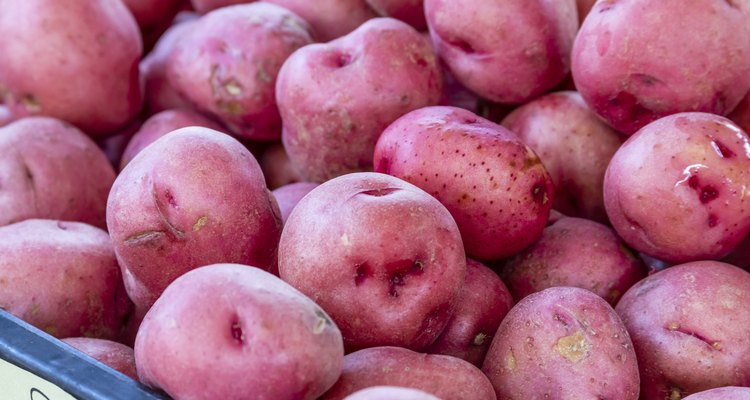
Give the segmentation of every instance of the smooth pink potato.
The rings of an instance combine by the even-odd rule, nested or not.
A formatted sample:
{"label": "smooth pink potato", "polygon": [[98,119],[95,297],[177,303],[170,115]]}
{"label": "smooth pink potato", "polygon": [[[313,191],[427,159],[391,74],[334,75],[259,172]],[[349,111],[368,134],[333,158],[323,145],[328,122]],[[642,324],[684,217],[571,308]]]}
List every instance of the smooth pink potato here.
{"label": "smooth pink potato", "polygon": [[101,228],[105,228],[105,214],[107,198],[115,178],[115,171],[105,155],[89,137],[68,123],[48,117],[27,117],[0,128],[0,226],[32,218],[55,219],[84,222]]}
{"label": "smooth pink potato", "polygon": [[389,124],[407,112],[439,102],[442,89],[442,77],[436,56],[421,34],[405,23],[393,19],[377,18],[367,22],[349,35],[328,43],[307,46],[294,53],[282,67],[276,88],[277,100],[283,120],[283,143],[292,163],[305,180],[320,182],[351,172],[371,170],[373,150],[378,137]]}
{"label": "smooth pink potato", "polygon": [[447,326],[436,340],[424,351],[433,354],[442,354],[460,358],[480,367],[501,322],[512,307],[514,303],[510,292],[498,275],[488,267],[474,260],[467,259],[467,271],[464,285],[459,296],[456,308]]}
{"label": "smooth pink potato", "polygon": [[502,121],[502,125],[511,130],[539,156],[550,175],[555,186],[554,208],[569,216],[591,219],[604,223],[608,223],[603,198],[603,184],[605,172],[611,159],[623,142],[623,138],[591,111],[578,93],[568,91],[549,94],[534,100],[514,110]]}
{"label": "smooth pink potato", "polygon": [[639,372],[633,345],[623,323],[612,308],[600,297],[584,289],[565,287],[555,287],[531,295],[520,301],[508,314],[500,325],[486,358],[482,369],[494,386],[498,399],[608,399],[637,400],[639,392]]}
{"label": "smooth pink potato", "polygon": [[575,0],[424,0],[424,6],[431,37],[437,53],[461,83],[484,98],[497,102],[509,104],[523,103],[548,91],[560,83],[570,70],[570,53],[578,26]]}
{"label": "smooth pink potato", "polygon": [[367,4],[381,16],[395,18],[403,21],[409,24],[418,30],[423,31],[427,29],[427,24],[424,11],[424,0],[366,0]]}
{"label": "smooth pink potato", "polygon": [[344,398],[344,400],[440,400],[440,399],[426,392],[420,390],[401,387],[389,386],[378,386],[360,390]]}
{"label": "smooth pink potato", "polygon": [[287,220],[279,246],[279,270],[281,278],[311,298],[328,312],[340,328],[348,351],[377,346],[399,346],[420,350],[432,343],[448,323],[464,282],[466,262],[458,228],[448,212],[439,202],[417,187],[388,175],[372,173],[354,173],[333,179],[314,189],[299,202]]}
{"label": "smooth pink potato", "polygon": [[256,160],[242,144],[225,134],[203,127],[188,127],[170,133],[145,148],[124,168],[114,183],[107,205],[107,224],[125,280],[125,285],[139,312],[144,313],[168,285],[179,276],[197,267],[220,262],[243,263],[274,271],[276,267],[276,251],[282,225],[277,205],[267,188]]}
{"label": "smooth pink potato", "polygon": [[136,338],[135,355],[139,378],[148,385],[163,389],[174,398],[207,399],[316,399],[334,384],[342,371],[344,352],[341,333],[319,306],[290,286],[271,274],[254,267],[234,264],[216,264],[196,269],[175,280],[164,292],[146,316]]}
{"label": "smooth pink potato", "polygon": [[750,273],[730,265],[712,261],[699,261],[671,267],[651,275],[634,286],[623,296],[616,308],[631,336],[638,359],[641,379],[641,398],[645,400],[680,399],[690,394],[713,388],[725,386],[746,386],[750,380],[750,343],[746,334],[750,329],[750,315],[744,311],[750,308]]}
{"label": "smooth pink potato", "polygon": [[375,171],[392,175],[416,185],[441,201],[451,213],[459,227],[467,253],[471,257],[481,260],[495,260],[515,254],[538,239],[547,221],[553,202],[554,189],[549,175],[538,156],[514,134],[502,127],[463,109],[439,106],[420,109],[405,115],[389,126],[378,139],[374,154]]}
{"label": "smooth pink potato", "polygon": [[175,130],[186,127],[195,126],[203,127],[212,129],[216,131],[221,131],[225,129],[214,121],[194,111],[183,109],[175,109],[161,112],[152,116],[147,120],[143,124],[128,143],[124,151],[119,165],[121,170],[141,151],[150,144],[167,134]]}
{"label": "smooth pink potato", "polygon": [[242,138],[256,140],[273,140],[281,137],[281,121],[274,93],[278,71],[284,62],[295,50],[312,42],[308,24],[295,14],[281,7],[263,2],[226,7],[213,11],[197,20],[189,35],[176,42],[167,62],[167,75],[172,86],[199,109],[216,117],[234,133]]}
{"label": "smooth pink potato", "polygon": [[750,231],[750,198],[746,196],[750,183],[750,141],[745,133],[725,117],[704,113],[680,113],[653,122],[631,137],[614,155],[606,172],[604,184],[604,200],[609,219],[619,235],[634,249],[661,260],[674,263],[719,258],[729,253]]}
{"label": "smooth pink potato", "polygon": [[341,400],[353,393],[369,387],[380,386],[394,386],[412,388],[426,392],[444,400],[459,400],[472,399],[495,400],[495,395],[491,384],[478,368],[465,361],[451,356],[423,354],[402,348],[394,347],[375,347],[349,354],[345,357],[342,375],[333,387],[323,396],[320,400]]}
{"label": "smooth pink potato", "polygon": [[114,339],[120,334],[124,320],[131,306],[125,291],[110,239],[105,231],[83,223],[35,219],[28,220],[0,227],[0,307],[53,336],[60,338],[78,336]]}
{"label": "smooth pink potato", "polygon": [[723,388],[718,388],[709,390],[691,395],[685,398],[685,400],[750,400],[750,388],[746,387],[725,387]]}
{"label": "smooth pink potato", "polygon": [[272,191],[273,194],[279,206],[281,216],[283,221],[286,222],[291,212],[296,206],[302,198],[319,185],[318,183],[304,182],[298,182],[282,186]]}
{"label": "smooth pink potato", "polygon": [[0,96],[15,118],[33,115],[43,115],[65,120],[93,136],[105,136],[123,127],[140,111],[143,100],[138,77],[138,64],[142,51],[140,33],[134,19],[121,1],[101,0],[62,2],[55,0],[5,0],[0,5],[0,54],[4,55],[0,67]]}
{"label": "smooth pink potato", "polygon": [[303,181],[303,179],[293,166],[281,142],[270,145],[260,156],[259,162],[265,176],[268,187],[273,190],[292,183]]}
{"label": "smooth pink potato", "polygon": [[750,35],[750,25],[746,23],[750,5],[745,1],[695,0],[687,8],[682,0],[611,1],[598,1],[584,22],[576,38],[572,54],[572,71],[576,86],[593,110],[620,132],[630,135],[651,122],[674,113],[696,111],[725,115],[733,110],[750,88],[750,41],[745,39]]}
{"label": "smooth pink potato", "polygon": [[614,307],[622,296],[628,289],[646,276],[647,270],[641,261],[609,227],[589,220],[564,217],[547,227],[538,241],[507,261],[502,269],[501,275],[517,302],[531,294],[551,287],[564,286],[587,289],[605,299]]}
{"label": "smooth pink potato", "polygon": [[80,337],[62,338],[63,342],[118,371],[135,380],[138,380],[133,349],[120,343],[108,340],[102,339]]}

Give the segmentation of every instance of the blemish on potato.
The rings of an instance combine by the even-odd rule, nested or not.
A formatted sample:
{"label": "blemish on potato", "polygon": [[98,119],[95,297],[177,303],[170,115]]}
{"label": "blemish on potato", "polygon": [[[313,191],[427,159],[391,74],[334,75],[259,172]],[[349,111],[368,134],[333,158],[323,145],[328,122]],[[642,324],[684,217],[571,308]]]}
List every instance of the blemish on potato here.
{"label": "blemish on potato", "polygon": [[584,358],[589,352],[591,345],[586,339],[580,331],[579,331],[572,335],[563,337],[559,339],[554,348],[561,355],[569,361],[573,362],[577,362]]}
{"label": "blemish on potato", "polygon": [[479,332],[474,338],[472,342],[473,345],[476,346],[481,346],[486,342],[487,336],[486,334]]}
{"label": "blemish on potato", "polygon": [[347,233],[344,233],[340,238],[343,245],[346,246],[351,246],[351,242],[349,238]]}
{"label": "blemish on potato", "polygon": [[511,348],[506,357],[505,363],[506,369],[510,370],[511,371],[515,370],[517,366],[517,363]]}
{"label": "blemish on potato", "polygon": [[125,244],[131,246],[136,246],[150,243],[158,240],[165,236],[165,233],[161,231],[146,231],[128,237],[122,242]]}
{"label": "blemish on potato", "polygon": [[40,104],[32,94],[26,94],[20,98],[20,103],[28,112],[32,113],[36,113],[41,112],[42,109]]}
{"label": "blemish on potato", "polygon": [[681,389],[677,387],[670,387],[668,390],[668,400],[678,400],[682,399],[682,389]]}
{"label": "blemish on potato", "polygon": [[240,345],[244,344],[245,338],[244,332],[239,322],[237,321],[236,321],[232,323],[231,328],[231,335],[234,340]]}
{"label": "blemish on potato", "polygon": [[206,225],[208,218],[205,216],[203,216],[199,218],[193,226],[193,231],[197,231],[201,229],[202,227]]}
{"label": "blemish on potato", "polygon": [[315,311],[317,318],[315,324],[313,328],[313,334],[320,334],[324,331],[327,326],[331,325],[331,322],[323,312],[319,310]]}

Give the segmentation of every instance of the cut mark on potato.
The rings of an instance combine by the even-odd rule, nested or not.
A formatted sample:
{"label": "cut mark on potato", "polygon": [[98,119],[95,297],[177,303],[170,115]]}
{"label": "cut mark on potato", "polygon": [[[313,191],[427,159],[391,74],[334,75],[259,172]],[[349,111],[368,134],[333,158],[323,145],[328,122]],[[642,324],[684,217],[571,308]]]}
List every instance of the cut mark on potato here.
{"label": "cut mark on potato", "polygon": [[591,345],[580,331],[577,331],[574,335],[566,336],[559,339],[554,348],[562,356],[569,361],[576,363],[586,357],[591,347]]}
{"label": "cut mark on potato", "polygon": [[677,322],[671,322],[665,329],[671,332],[674,332],[690,336],[701,341],[707,345],[713,350],[717,350],[718,351],[722,350],[722,345],[720,341],[712,340],[703,335],[700,334],[694,330],[689,329],[684,327]]}
{"label": "cut mark on potato", "polygon": [[240,345],[244,345],[245,341],[245,335],[243,330],[239,322],[236,317],[232,322],[230,332],[231,330],[231,335],[234,340]]}
{"label": "cut mark on potato", "polygon": [[[151,187],[151,192],[152,200],[158,215],[162,223],[175,238],[184,240],[185,236],[184,232],[176,228],[167,218],[164,211],[164,206],[161,201],[157,191],[156,184],[152,182]],[[165,190],[164,195],[167,201],[172,207],[176,207],[176,203],[173,196],[169,190]]]}
{"label": "cut mark on potato", "polygon": [[736,156],[737,155],[722,142],[715,138],[710,137],[711,141],[710,144],[713,150],[722,158],[728,159]]}
{"label": "cut mark on potato", "polygon": [[140,233],[128,237],[123,241],[125,245],[132,246],[137,246],[150,243],[158,240],[166,236],[164,232],[160,231],[148,231]]}
{"label": "cut mark on potato", "polygon": [[380,197],[386,196],[397,191],[402,190],[399,188],[382,188],[378,189],[375,189],[365,190],[359,193],[367,196]]}
{"label": "cut mark on potato", "polygon": [[505,360],[505,366],[507,370],[511,371],[515,370],[517,366],[517,362],[515,357],[511,348],[508,353]]}

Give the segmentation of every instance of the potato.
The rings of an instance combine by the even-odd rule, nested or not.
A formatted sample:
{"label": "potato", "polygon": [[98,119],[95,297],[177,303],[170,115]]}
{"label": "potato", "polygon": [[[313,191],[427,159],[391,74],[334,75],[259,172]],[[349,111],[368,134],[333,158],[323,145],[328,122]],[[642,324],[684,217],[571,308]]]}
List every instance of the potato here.
{"label": "potato", "polygon": [[279,206],[281,217],[284,222],[286,222],[291,212],[303,197],[319,185],[318,183],[304,182],[297,182],[280,187],[272,191],[273,194]]}
{"label": "potato", "polygon": [[0,66],[0,96],[15,118],[32,115],[43,115],[61,119],[71,123],[92,136],[103,136],[124,127],[140,111],[142,99],[138,76],[138,62],[142,52],[141,40],[137,25],[127,9],[121,1],[101,0],[62,2],[55,0],[5,0],[0,3],[0,53],[4,56]]}
{"label": "potato", "polygon": [[32,218],[57,219],[84,222],[101,228],[105,228],[105,213],[107,197],[115,178],[114,170],[105,155],[89,137],[68,123],[48,117],[27,117],[0,128],[0,226]]}
{"label": "potato", "polygon": [[680,113],[653,122],[631,137],[615,154],[606,172],[604,184],[604,200],[609,219],[619,235],[633,248],[661,260],[674,263],[720,258],[730,252],[750,230],[750,210],[747,193],[750,183],[750,141],[745,133],[728,119],[707,113]]}
{"label": "potato", "polygon": [[750,388],[746,387],[724,387],[709,390],[691,395],[685,398],[685,400],[750,400]]}
{"label": "potato", "polygon": [[83,223],[51,220],[31,219],[0,227],[0,307],[53,336],[60,338],[75,336],[82,336],[113,339],[119,335],[123,321],[131,306],[123,287],[122,278],[115,257],[110,239],[105,231]]}
{"label": "potato", "polygon": [[277,100],[283,121],[283,142],[292,163],[305,180],[320,182],[351,172],[371,170],[373,149],[378,137],[389,124],[402,115],[417,108],[437,104],[442,92],[441,73],[434,52],[418,32],[405,23],[392,19],[378,18],[367,22],[348,35],[329,43],[306,46],[293,54],[282,67],[276,87]]}
{"label": "potato", "polygon": [[133,349],[125,345],[110,340],[81,337],[64,338],[62,341],[82,352],[135,380],[138,380]]}
{"label": "potato", "polygon": [[579,20],[582,23],[591,10],[593,6],[597,0],[577,0],[577,8],[578,12]]}
{"label": "potato", "polygon": [[333,387],[323,396],[320,400],[340,400],[362,389],[377,386],[396,386],[417,389],[431,394],[443,400],[464,400],[468,399],[487,400],[496,400],[495,394],[490,383],[480,370],[469,363],[451,356],[423,354],[397,347],[374,347],[349,354],[345,357],[342,375]]}
{"label": "potato", "polygon": [[466,264],[463,246],[457,226],[448,212],[439,202],[417,187],[388,175],[372,173],[355,173],[332,179],[314,189],[299,202],[287,220],[279,245],[279,276],[322,306],[332,317],[342,332],[348,351],[375,346],[399,346],[420,350],[432,343],[448,323],[464,282]]}
{"label": "potato", "polygon": [[662,117],[681,112],[699,111],[725,115],[733,110],[750,88],[750,25],[746,24],[750,5],[744,1],[692,0],[688,8],[682,0],[641,0],[624,2],[598,1],[584,22],[576,39],[572,54],[572,71],[576,86],[592,109],[619,131],[630,135],[649,123]]}
{"label": "potato", "polygon": [[435,354],[443,354],[460,358],[480,367],[483,361],[495,334],[501,322],[513,305],[513,300],[506,286],[497,274],[486,266],[474,260],[467,259],[467,271],[464,285],[460,293],[456,308],[447,326],[436,340],[424,352]]}
{"label": "potato", "polygon": [[319,306],[280,279],[257,268],[234,264],[217,264],[196,269],[175,280],[164,292],[146,316],[136,338],[135,355],[138,374],[141,380],[148,385],[162,389],[176,399],[316,399],[334,384],[342,371],[344,353],[341,333]]}
{"label": "potato", "polygon": [[736,266],[745,270],[750,271],[750,235],[743,237],[743,239],[727,256],[723,257],[720,261]]}
{"label": "potato", "polygon": [[651,275],[634,286],[623,296],[616,309],[631,335],[640,367],[642,399],[681,399],[690,394],[717,387],[746,385],[750,380],[750,343],[747,339],[747,333],[750,328],[750,315],[745,312],[750,306],[750,273],[730,265],[713,261],[698,261],[671,267]]}
{"label": "potato", "polygon": [[389,174],[415,184],[441,201],[456,219],[468,255],[479,260],[496,260],[517,253],[539,238],[547,220],[553,201],[554,189],[549,175],[536,154],[510,131],[463,109],[439,106],[420,109],[407,114],[390,125],[383,133],[375,146],[374,161],[376,171]]}
{"label": "potato", "polygon": [[[734,110],[728,117],[744,131],[746,132],[750,131],[750,93],[749,91],[739,104]],[[2,118],[0,115],[0,121]]]}
{"label": "potato", "polygon": [[327,42],[348,34],[353,31],[368,20],[377,17],[376,13],[370,8],[366,0],[263,0],[286,8],[298,15],[310,24],[316,40],[322,42]]}
{"label": "potato", "polygon": [[190,34],[176,42],[167,62],[167,75],[172,86],[199,109],[213,115],[226,125],[233,133],[245,139],[270,140],[281,138],[281,121],[274,94],[277,74],[282,64],[293,51],[312,42],[307,23],[291,12],[281,7],[263,2],[231,6],[216,10],[200,18],[194,25]]}
{"label": "potato", "polygon": [[121,170],[142,150],[155,141],[168,133],[181,128],[193,126],[198,126],[212,129],[218,131],[225,130],[222,126],[210,119],[194,111],[178,109],[167,110],[154,115],[144,122],[143,124],[128,143],[123,153],[121,161],[119,165]]}
{"label": "potato", "polygon": [[647,270],[641,261],[609,227],[589,220],[564,217],[545,229],[540,240],[506,262],[500,274],[517,302],[531,294],[551,287],[562,286],[577,287],[589,290],[607,300],[613,308],[628,289],[646,276]]}
{"label": "potato", "polygon": [[[12,122],[12,117],[8,108],[1,103],[0,104],[0,127],[4,126]],[[1,97],[0,101],[2,101]]]}
{"label": "potato", "polygon": [[409,24],[418,30],[423,31],[427,29],[427,24],[424,12],[424,0],[366,0],[367,4],[381,16],[395,18],[403,21]]}
{"label": "potato", "polygon": [[486,358],[482,369],[492,383],[499,399],[606,399],[637,400],[639,392],[639,372],[633,345],[624,325],[612,308],[600,297],[584,289],[565,287],[555,287],[531,295],[520,301],[508,314],[499,327]]}
{"label": "potato", "polygon": [[523,103],[553,88],[563,80],[570,68],[570,53],[578,25],[575,0],[424,0],[424,6],[431,37],[437,53],[460,82],[482,97],[496,102],[514,104]]}
{"label": "potato", "polygon": [[149,31],[155,29],[166,22],[168,23],[176,14],[181,5],[182,0],[122,0],[130,11],[138,24],[143,31]]}
{"label": "potato", "polygon": [[612,157],[623,142],[622,138],[602,121],[589,108],[577,92],[565,91],[547,95],[532,101],[513,111],[502,121],[502,125],[514,132],[539,156],[550,175],[555,186],[554,208],[569,216],[591,219],[604,223],[608,222],[603,199],[603,182],[606,169]]}
{"label": "potato", "polygon": [[344,400],[440,400],[440,399],[426,392],[419,390],[407,388],[390,386],[378,386],[360,390],[344,398]]}
{"label": "potato", "polygon": [[260,156],[259,162],[265,176],[268,187],[273,190],[289,184],[303,181],[303,179],[293,166],[281,142],[271,144]]}
{"label": "potato", "polygon": [[271,270],[276,270],[276,251],[282,225],[275,200],[267,189],[257,162],[241,143],[225,134],[203,127],[189,127],[177,130],[161,138],[140,152],[123,170],[115,181],[107,203],[107,224],[125,280],[125,286],[141,314],[149,308],[170,282],[186,272],[201,266],[219,262],[231,262],[248,264]]}

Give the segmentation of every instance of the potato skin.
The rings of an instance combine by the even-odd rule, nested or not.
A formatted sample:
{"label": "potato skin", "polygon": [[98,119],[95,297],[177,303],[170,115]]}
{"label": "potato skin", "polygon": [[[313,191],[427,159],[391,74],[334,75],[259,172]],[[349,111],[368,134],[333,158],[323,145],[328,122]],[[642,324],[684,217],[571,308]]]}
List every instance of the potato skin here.
{"label": "potato skin", "polygon": [[125,291],[110,239],[105,231],[83,223],[35,219],[28,220],[0,227],[0,307],[53,336],[60,338],[75,336],[82,336],[113,339],[119,335],[125,317],[131,306]]}
{"label": "potato skin", "polygon": [[744,131],[746,132],[750,131],[750,92],[748,92],[739,104],[728,117],[731,120],[740,127]]}
{"label": "potato skin", "polygon": [[702,0],[692,1],[689,8],[681,0],[644,0],[640,1],[599,1],[584,22],[576,38],[572,55],[572,71],[576,86],[593,110],[620,132],[630,135],[649,123],[665,116],[681,112],[706,112],[724,115],[731,112],[750,88],[750,41],[746,40],[750,32],[747,21],[750,4],[745,1],[728,1]]}
{"label": "potato skin", "polygon": [[424,108],[408,113],[393,123],[382,133],[375,147],[374,158],[375,170],[398,177],[416,185],[441,201],[451,213],[459,227],[468,255],[479,260],[495,260],[515,254],[538,239],[542,232],[552,206],[554,190],[550,177],[538,156],[514,134],[506,129],[466,110],[452,107],[437,106]]}
{"label": "potato skin", "polygon": [[286,223],[279,246],[279,271],[282,278],[311,298],[329,313],[342,331],[348,351],[377,346],[399,346],[420,350],[432,343],[448,323],[464,282],[466,262],[458,228],[449,213],[439,202],[417,187],[388,175],[373,173],[355,173],[332,179],[315,188],[298,203]]}
{"label": "potato skin", "polygon": [[278,72],[287,57],[297,49],[312,42],[308,24],[295,14],[281,7],[264,2],[225,7],[206,14],[196,22],[188,36],[176,42],[167,62],[167,73],[169,81],[179,92],[199,109],[215,116],[237,135],[245,139],[262,140],[273,140],[281,137],[281,121],[275,98],[274,91]]}
{"label": "potato skin", "polygon": [[139,112],[143,100],[138,78],[138,64],[142,51],[140,33],[133,17],[121,1],[101,0],[62,2],[55,0],[7,0],[0,3],[0,51],[4,59],[0,66],[0,95],[16,118],[32,115],[43,115],[58,118],[72,123],[91,136],[105,136],[124,126]]}
{"label": "potato skin", "polygon": [[500,103],[521,104],[553,88],[563,80],[570,68],[570,53],[578,25],[575,0],[424,0],[424,6],[431,37],[437,53],[460,82],[482,97]]}
{"label": "potato skin", "polygon": [[724,387],[722,388],[718,388],[705,391],[691,395],[685,398],[685,400],[750,400],[750,388],[746,387]]}
{"label": "potato skin", "polygon": [[122,0],[129,10],[142,30],[147,31],[155,29],[166,22],[167,23],[175,16],[183,0]]}
{"label": "potato skin", "polygon": [[342,375],[333,387],[322,396],[321,400],[339,400],[364,388],[383,385],[405,387],[424,391],[445,400],[463,400],[467,399],[486,400],[496,400],[495,394],[490,383],[480,370],[467,362],[452,356],[423,354],[402,348],[394,347],[376,347],[358,351],[345,356]]}
{"label": "potato skin", "polygon": [[89,137],[68,123],[48,117],[27,117],[14,122],[0,129],[0,226],[32,218],[55,219],[84,222],[101,228],[105,228],[105,214],[107,198],[115,178],[115,172],[105,155]]}
{"label": "potato skin", "polygon": [[138,380],[133,349],[123,344],[105,339],[101,339],[81,337],[62,338],[62,341],[97,360],[135,380]]}
{"label": "potato skin", "polygon": [[750,380],[750,343],[747,339],[747,333],[750,329],[750,316],[745,312],[750,306],[750,273],[730,265],[713,261],[698,261],[671,267],[651,275],[634,286],[623,296],[616,308],[631,335],[640,367],[642,400],[680,399],[690,394],[717,387],[746,385]]}
{"label": "potato skin", "polygon": [[281,142],[277,142],[268,146],[260,157],[259,162],[264,174],[269,189],[274,190],[283,186],[293,183],[305,181],[295,169],[290,160]]}
{"label": "potato skin", "polygon": [[486,358],[482,369],[494,386],[498,399],[527,399],[531,400],[552,398],[569,399],[638,399],[639,389],[639,376],[635,353],[628,332],[613,309],[600,297],[584,289],[565,287],[554,287],[531,295],[520,301],[506,316],[496,334]]}
{"label": "potato skin", "polygon": [[424,0],[366,0],[367,4],[381,16],[395,18],[403,21],[420,31],[426,31],[427,25],[424,9]]}
{"label": "potato skin", "polygon": [[281,68],[276,89],[277,100],[283,121],[283,142],[292,163],[305,180],[320,182],[351,172],[371,170],[373,149],[378,137],[389,124],[402,115],[415,109],[438,103],[442,89],[442,75],[435,54],[420,34],[407,24],[391,18],[377,18],[368,21],[348,35],[328,43],[307,46],[294,53]]}
{"label": "potato skin", "polygon": [[401,387],[389,386],[376,386],[360,390],[344,398],[344,400],[440,400],[439,398],[420,390]]}
{"label": "potato skin", "polygon": [[267,189],[257,162],[241,143],[225,134],[202,127],[188,127],[173,132],[161,138],[143,150],[123,170],[114,183],[107,205],[107,224],[124,277],[127,291],[142,313],[146,311],[171,281],[184,273],[198,267],[218,262],[232,262],[249,264],[273,271],[276,267],[276,251],[282,225],[275,200]]}
{"label": "potato skin", "polygon": [[646,276],[647,270],[641,261],[609,227],[589,220],[564,217],[546,228],[540,240],[507,261],[502,268],[501,275],[516,301],[536,292],[555,286],[577,287],[589,290],[608,301],[613,308],[628,289]]}
{"label": "potato skin", "polygon": [[566,91],[549,94],[534,100],[514,110],[502,121],[502,125],[511,130],[539,156],[550,175],[555,186],[553,208],[569,216],[591,219],[604,223],[608,222],[603,199],[603,184],[605,172],[612,157],[624,141],[622,137],[599,118],[588,106],[577,92]]}
{"label": "potato skin", "polygon": [[705,113],[680,113],[663,118],[648,125],[630,138],[614,155],[606,172],[604,183],[605,206],[610,220],[617,233],[634,249],[661,260],[673,263],[720,258],[730,252],[750,230],[750,205],[746,196],[750,181],[750,141],[745,133],[725,117]]}
{"label": "potato skin", "polygon": [[319,185],[320,184],[309,182],[298,182],[282,186],[272,191],[272,193],[277,201],[279,207],[282,220],[286,222],[291,212],[303,197]]}
{"label": "potato skin", "polygon": [[508,289],[498,275],[488,267],[474,260],[467,259],[467,271],[464,285],[458,299],[456,308],[447,326],[436,340],[424,351],[433,354],[442,354],[460,358],[480,368],[496,332],[501,322],[515,303]]}
{"label": "potato skin", "polygon": [[263,400],[292,399],[309,400],[316,399],[334,384],[342,371],[344,353],[341,333],[319,306],[290,286],[271,274],[254,267],[234,264],[217,264],[196,269],[175,280],[164,292],[146,316],[136,338],[135,355],[139,378],[146,384],[163,389],[176,399],[254,399]]}
{"label": "potato skin", "polygon": [[376,14],[368,5],[366,0],[263,0],[286,8],[298,15],[311,25],[314,38],[320,42],[327,42],[348,34],[370,19],[375,18]]}

